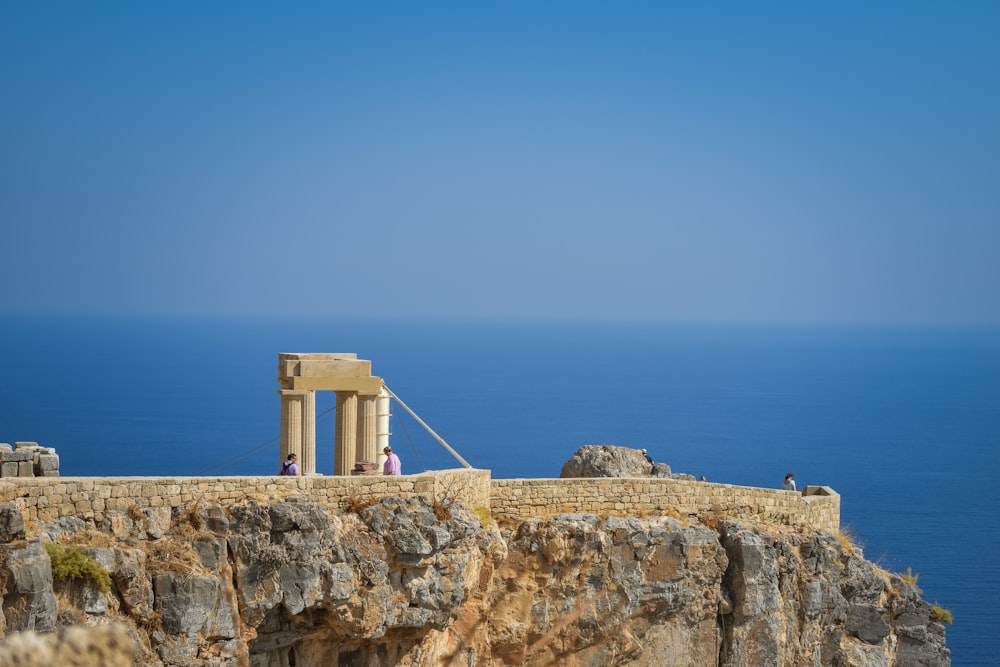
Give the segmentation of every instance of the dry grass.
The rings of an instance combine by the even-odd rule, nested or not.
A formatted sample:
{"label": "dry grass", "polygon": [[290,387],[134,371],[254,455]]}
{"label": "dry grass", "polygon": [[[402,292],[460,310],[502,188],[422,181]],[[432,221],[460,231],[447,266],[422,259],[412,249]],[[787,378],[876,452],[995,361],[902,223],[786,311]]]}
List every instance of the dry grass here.
{"label": "dry grass", "polygon": [[663,514],[663,515],[683,522],[687,520],[687,517],[683,515],[675,508],[668,508]]}
{"label": "dry grass", "polygon": [[857,538],[849,526],[842,526],[836,536],[839,543],[844,553],[848,555],[857,555],[862,551]]}
{"label": "dry grass", "polygon": [[950,610],[943,608],[938,604],[934,604],[931,609],[930,614],[930,620],[932,621],[941,622],[950,625],[953,623],[953,618],[952,613]]}
{"label": "dry grass", "polygon": [[909,566],[904,574],[903,572],[898,576],[906,583],[912,585],[917,585],[919,578],[919,573],[913,573],[911,568]]}
{"label": "dry grass", "polygon": [[482,506],[474,508],[473,512],[478,519],[481,525],[484,529],[489,527],[493,522],[491,511],[488,506]]}
{"label": "dry grass", "polygon": [[62,546],[75,546],[101,548],[111,548],[120,545],[113,537],[102,531],[92,528],[84,528],[86,529],[73,533],[62,533],[57,536],[55,542]]}
{"label": "dry grass", "polygon": [[436,518],[440,521],[446,521],[452,519],[452,513],[451,508],[454,501],[447,499],[446,500],[436,501],[432,502],[432,510]]}
{"label": "dry grass", "polygon": [[179,542],[167,537],[158,540],[140,542],[140,547],[146,554],[146,567],[151,577],[162,574],[173,574],[186,575],[201,569],[201,563],[190,542]]}
{"label": "dry grass", "polygon": [[725,514],[719,511],[711,510],[713,511],[704,512],[698,515],[698,520],[707,527],[718,532],[719,523],[723,520],[727,518]]}
{"label": "dry grass", "polygon": [[153,633],[162,629],[162,615],[157,611],[153,610],[149,614],[139,618],[133,617],[138,627],[148,633]]}
{"label": "dry grass", "polygon": [[203,527],[203,521],[199,513],[200,507],[199,503],[195,502],[179,512],[172,522],[172,527],[177,526],[189,525],[197,531]]}
{"label": "dry grass", "polygon": [[381,498],[365,495],[361,495],[354,493],[346,495],[342,502],[345,506],[345,510],[350,513],[358,514],[365,509],[376,504],[381,501]]}
{"label": "dry grass", "polygon": [[139,543],[140,548],[147,554],[146,564],[151,575],[166,574],[179,574],[184,575],[203,570],[201,561],[194,549],[193,544],[198,540],[216,540],[215,536],[203,529],[203,521],[199,513],[199,503],[193,503],[175,516],[168,531],[162,538],[155,540],[144,540]]}
{"label": "dry grass", "polygon": [[86,614],[73,604],[65,590],[57,590],[55,596],[56,600],[57,616],[56,622],[58,626],[68,626],[85,624],[86,620]]}

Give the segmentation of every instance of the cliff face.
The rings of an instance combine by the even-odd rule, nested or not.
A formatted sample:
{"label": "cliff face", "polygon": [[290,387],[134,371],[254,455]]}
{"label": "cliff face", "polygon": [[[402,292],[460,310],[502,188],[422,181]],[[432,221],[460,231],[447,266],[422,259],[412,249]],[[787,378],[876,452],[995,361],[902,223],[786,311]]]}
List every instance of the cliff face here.
{"label": "cliff face", "polygon": [[[237,505],[229,510],[196,504],[180,512],[149,510],[110,514],[97,526],[66,518],[42,528],[40,537],[28,541],[17,509],[0,503],[0,630],[50,632],[66,624],[123,625],[134,643],[136,665],[235,665],[261,667],[346,665],[418,667],[448,665],[719,665],[942,666],[950,664],[943,631],[916,587],[873,566],[832,535],[705,517],[600,518],[580,513],[527,521],[503,531],[458,503],[433,504],[418,498],[388,498],[353,512],[331,515],[305,499]],[[86,567],[74,577],[67,556],[77,544],[111,576],[107,593]],[[31,655],[10,658],[19,638],[0,643],[0,664],[30,665]]]}

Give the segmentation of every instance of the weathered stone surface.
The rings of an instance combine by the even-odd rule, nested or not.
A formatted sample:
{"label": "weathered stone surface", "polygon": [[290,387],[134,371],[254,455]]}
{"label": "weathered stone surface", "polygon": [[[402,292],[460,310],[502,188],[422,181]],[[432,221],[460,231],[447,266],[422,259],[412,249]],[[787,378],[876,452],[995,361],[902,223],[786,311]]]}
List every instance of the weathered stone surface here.
{"label": "weathered stone surface", "polygon": [[72,535],[80,532],[86,529],[86,523],[77,517],[68,516],[66,517],[61,517],[45,526],[43,532],[48,539],[53,542],[58,542],[62,535]]}
{"label": "weathered stone surface", "polygon": [[49,557],[38,540],[33,540],[22,547],[5,549],[4,567],[6,583],[3,593],[3,611],[8,631],[34,630],[40,632],[50,632],[55,629],[56,613],[56,605],[51,567]]}
{"label": "weathered stone surface", "polygon": [[694,475],[680,473],[672,473],[670,465],[663,462],[649,463],[640,449],[607,445],[584,445],[564,464],[559,478],[590,478],[611,477],[620,478],[651,477],[690,480],[695,481]]}
{"label": "weathered stone surface", "polygon": [[497,664],[653,665],[660,664],[716,665],[720,637],[717,625],[720,586],[727,559],[713,531],[702,526],[687,526],[671,518],[601,520],[594,515],[576,514],[549,520],[529,520],[521,526],[510,545],[509,555],[498,567],[489,604],[487,626],[491,639],[488,656]]}
{"label": "weathered stone surface", "polygon": [[[649,476],[652,467],[639,449],[606,445],[584,445],[562,467],[560,478],[626,477],[640,477]],[[666,472],[669,474],[669,465]]]}
{"label": "weathered stone surface", "polygon": [[23,518],[20,512],[13,503],[0,503],[0,543],[8,543],[15,540],[21,540],[25,539],[25,528]]}
{"label": "weathered stone surface", "polygon": [[37,467],[36,474],[41,474],[48,471],[59,471],[59,456],[55,454],[42,454],[37,457]]}
{"label": "weathered stone surface", "polygon": [[145,566],[146,554],[141,549],[114,549],[114,564],[109,570],[117,596],[121,601],[123,611],[136,621],[140,626],[147,627],[154,623],[154,597],[152,581]]}
{"label": "weathered stone surface", "polygon": [[[124,623],[135,640],[135,663],[156,667],[314,667],[334,664],[408,667],[552,665],[641,667],[668,664],[731,667],[802,665],[821,667],[886,667],[893,665],[950,666],[943,626],[930,620],[931,609],[914,586],[849,552],[831,533],[727,519],[711,528],[694,519],[605,517],[582,513],[528,519],[509,532],[487,527],[462,503],[387,496],[356,513],[331,514],[305,498],[236,504],[227,509],[201,501],[171,514],[168,508],[117,507],[90,521],[68,516],[42,527],[44,538],[82,545],[111,574],[112,591],[98,599],[53,583],[48,559],[39,542],[0,541],[1,630],[50,629],[63,622]],[[16,505],[0,503],[0,519],[11,536],[18,536]]]}
{"label": "weathered stone surface", "polygon": [[161,618],[164,632],[176,635],[190,635],[201,633],[209,636],[231,638],[235,636],[235,628],[233,622],[235,611],[230,600],[224,594],[223,585],[217,577],[168,573],[154,577],[153,584],[155,599],[154,605]]}
{"label": "weathered stone surface", "polygon": [[135,645],[125,628],[119,625],[108,625],[90,628],[78,627],[65,628],[54,634],[38,634],[34,632],[23,632],[9,637],[0,644],[0,665],[7,667],[132,667]]}
{"label": "weathered stone surface", "polygon": [[844,597],[857,604],[877,604],[885,589],[885,581],[878,573],[873,565],[864,559],[853,556],[847,556],[845,560],[845,573],[840,585]]}
{"label": "weathered stone surface", "polygon": [[[940,627],[940,642],[930,636],[939,624],[928,622],[929,606],[919,599],[919,591],[904,590],[898,577],[892,577],[892,592],[886,585],[887,573],[880,572],[870,563],[845,552],[836,538],[828,533],[790,531],[771,535],[760,528],[730,521],[720,523],[721,541],[731,561],[723,583],[733,601],[733,612],[726,617],[721,665],[732,666],[803,664],[862,666],[916,664],[937,667],[951,665]],[[890,640],[895,626],[898,643]],[[910,646],[904,640],[909,636],[915,639]]]}

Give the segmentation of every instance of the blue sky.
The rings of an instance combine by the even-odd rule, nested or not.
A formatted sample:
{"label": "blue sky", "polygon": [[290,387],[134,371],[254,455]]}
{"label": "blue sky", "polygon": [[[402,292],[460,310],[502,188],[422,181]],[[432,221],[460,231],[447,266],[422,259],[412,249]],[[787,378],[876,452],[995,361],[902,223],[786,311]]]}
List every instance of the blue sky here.
{"label": "blue sky", "polygon": [[484,3],[0,2],[0,314],[334,315],[780,323],[1000,325],[1000,2],[697,3],[523,2]]}

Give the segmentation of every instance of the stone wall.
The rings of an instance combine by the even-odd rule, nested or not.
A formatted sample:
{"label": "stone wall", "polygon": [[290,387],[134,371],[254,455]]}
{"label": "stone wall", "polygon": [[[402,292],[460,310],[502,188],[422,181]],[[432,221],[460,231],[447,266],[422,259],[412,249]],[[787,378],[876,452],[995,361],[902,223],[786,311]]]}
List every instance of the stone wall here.
{"label": "stone wall", "polygon": [[41,477],[59,477],[59,458],[53,448],[39,446],[37,442],[16,442],[13,447],[8,443],[0,443],[0,477],[6,478]]}
{"label": "stone wall", "polygon": [[840,512],[840,496],[828,487],[806,487],[801,494],[773,489],[658,478],[562,478],[558,479],[505,479],[492,481],[491,510],[497,521],[519,522],[531,517],[550,517],[565,513],[592,513],[603,516],[645,516],[675,512],[683,516],[715,513],[722,517],[744,518],[788,525],[803,525],[835,533],[839,532]]}
{"label": "stone wall", "polygon": [[14,501],[30,527],[68,515],[101,522],[111,512],[153,508],[176,508],[197,501],[229,506],[250,500],[270,502],[301,495],[326,508],[337,512],[375,502],[387,496],[409,497],[419,495],[439,501],[459,500],[474,508],[488,507],[499,523],[519,522],[530,517],[549,517],[564,513],[592,513],[604,516],[639,516],[675,513],[683,516],[716,513],[719,518],[738,517],[788,525],[803,525],[835,533],[839,531],[840,495],[827,487],[807,487],[802,494],[771,489],[670,479],[650,478],[517,479],[491,480],[489,470],[460,469],[394,477],[369,476],[239,477],[41,477],[0,480],[0,502]]}
{"label": "stone wall", "polygon": [[337,512],[370,504],[388,496],[409,497],[419,495],[439,501],[460,500],[473,508],[490,506],[490,472],[485,470],[460,469],[391,477],[372,476],[150,477],[84,477],[28,478],[0,482],[0,502],[11,501],[21,510],[29,529],[64,516],[73,516],[98,522],[104,521],[109,513],[127,511],[134,507],[144,510],[151,508],[175,508],[195,502],[213,503],[226,507],[252,500],[263,502],[281,501],[291,496],[304,496],[328,510]]}

